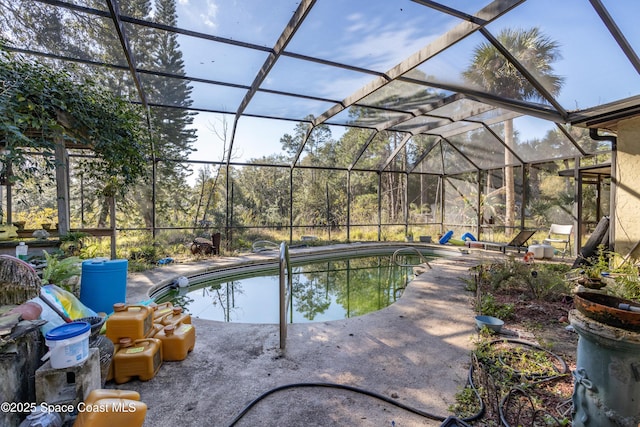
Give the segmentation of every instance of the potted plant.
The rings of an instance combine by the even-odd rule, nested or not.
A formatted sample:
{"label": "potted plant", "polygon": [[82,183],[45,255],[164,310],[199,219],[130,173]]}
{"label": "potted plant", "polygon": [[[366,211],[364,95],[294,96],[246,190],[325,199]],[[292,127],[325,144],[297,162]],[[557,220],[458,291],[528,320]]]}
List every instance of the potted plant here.
{"label": "potted plant", "polygon": [[54,221],[54,216],[57,213],[53,209],[49,208],[45,208],[40,211],[36,221],[40,224],[41,228],[48,231],[52,229],[52,225]]}
{"label": "potted plant", "polygon": [[42,273],[42,280],[43,284],[54,284],[70,292],[76,293],[78,282],[77,278],[81,275],[81,258],[74,256],[63,258],[55,255],[51,255],[46,251],[42,251],[45,257],[46,263]]}
{"label": "potted plant", "polygon": [[601,245],[598,249],[598,253],[597,257],[588,259],[586,264],[578,268],[576,272],[578,273],[577,283],[591,289],[599,289],[605,286],[606,284],[603,280],[603,273],[607,273],[610,272],[609,258],[609,253],[605,251]]}
{"label": "potted plant", "polygon": [[65,252],[65,254],[73,256],[78,256],[84,246],[83,239],[90,235],[84,232],[68,232],[67,234],[60,236],[61,245],[60,249]]}

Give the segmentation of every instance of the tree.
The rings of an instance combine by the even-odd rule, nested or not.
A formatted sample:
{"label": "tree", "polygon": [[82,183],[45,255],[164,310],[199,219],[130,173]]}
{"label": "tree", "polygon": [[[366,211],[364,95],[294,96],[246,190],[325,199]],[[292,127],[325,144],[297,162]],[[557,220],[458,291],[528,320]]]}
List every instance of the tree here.
{"label": "tree", "polygon": [[[242,189],[242,196],[234,195],[234,210],[243,220],[243,225],[255,225],[275,227],[287,226],[289,218],[289,169],[262,166],[240,168],[235,179],[238,188]],[[285,162],[285,155],[272,155],[251,161],[257,165],[264,164],[276,164]]]}
{"label": "tree", "polygon": [[[90,14],[36,3],[29,8],[25,8],[23,3],[12,0],[0,0],[0,21],[3,37],[16,46],[27,45],[34,50],[49,51],[54,47],[56,53],[65,56],[98,60],[108,64],[123,65],[122,47],[113,38],[113,23],[106,19],[97,19]],[[186,204],[186,176],[190,172],[184,162],[193,148],[195,130],[190,128],[193,120],[193,113],[189,112],[191,88],[187,80],[153,76],[143,76],[143,85],[148,99],[156,104],[181,107],[171,108],[154,107],[148,112],[151,126],[146,130],[147,138],[145,144],[153,147],[155,158],[172,160],[156,163],[156,182],[160,182],[156,194],[158,220],[165,221],[164,213],[175,212]],[[142,25],[127,25],[126,34],[138,69],[155,70],[184,76],[184,66],[177,35],[172,32],[157,31]],[[137,97],[131,74],[112,67],[100,67],[79,63],[73,69],[68,65],[44,58],[43,63],[51,64],[51,68],[65,68],[73,79],[82,80],[81,76],[91,76],[112,93],[130,99]],[[151,163],[147,163],[144,176],[137,178],[135,187],[118,206],[121,214],[150,227],[152,221],[151,188]],[[119,4],[121,14],[138,19],[150,20],[171,26],[177,25],[176,0],[133,0]],[[108,210],[105,198],[99,209],[98,225],[104,225]],[[103,8],[104,4],[95,0],[87,0],[87,7]],[[83,174],[85,185],[102,184],[99,180],[89,180],[87,175]],[[144,154],[151,157],[151,151],[145,147]],[[100,191],[100,187],[86,190]]]}
{"label": "tree", "polygon": [[[193,122],[193,115],[188,110],[192,103],[190,96],[192,88],[185,80],[150,75],[145,86],[148,98],[161,105],[176,106],[181,108],[152,107],[150,116],[154,151],[157,158],[167,159],[168,161],[156,162],[156,221],[170,221],[170,218],[162,217],[163,213],[174,212],[181,209],[176,203],[184,206],[186,201],[177,200],[187,195],[185,186],[188,169],[185,162],[192,151],[196,130],[189,127]],[[145,37],[141,35],[131,38],[137,44],[136,57],[139,67],[156,70],[181,76],[185,75],[183,59],[176,33],[170,32],[152,32]],[[146,182],[139,185],[131,194],[135,196],[129,201],[136,206],[147,227],[153,226],[152,205],[151,169],[149,168]],[[175,0],[155,0],[154,5],[154,21],[171,26],[177,25],[177,18]],[[148,14],[149,1],[137,1],[137,10],[131,10],[132,16]]]}
{"label": "tree", "polygon": [[123,191],[141,176],[146,160],[146,134],[141,110],[126,100],[112,95],[90,78],[82,81],[64,71],[58,71],[42,63],[26,60],[21,57],[0,50],[0,80],[4,82],[4,89],[0,97],[0,141],[5,148],[2,159],[4,165],[12,164],[13,178],[18,180],[32,173],[30,155],[31,150],[43,152],[47,167],[54,168],[55,138],[79,148],[91,148],[99,158],[90,171],[91,175],[100,178],[103,183],[111,183],[110,188]]}
{"label": "tree", "polygon": [[[319,149],[325,144],[331,141],[331,131],[327,125],[321,125],[314,129],[314,130],[305,141],[305,139],[310,128],[310,124],[306,122],[299,122],[294,129],[294,135],[286,134],[281,137],[280,142],[284,151],[293,159],[303,142],[305,142],[303,151],[309,155],[311,161],[317,154]],[[315,118],[310,115],[305,118],[305,120],[311,121]]]}
{"label": "tree", "polygon": [[[490,92],[510,99],[525,100],[543,99],[541,95],[529,81],[499,51],[493,44],[487,42],[481,44],[474,49],[472,61],[462,76],[465,80]],[[552,66],[553,62],[560,58],[559,44],[546,36],[536,27],[529,29],[503,29],[497,37],[498,42],[504,46],[526,69],[530,70],[552,95],[559,93],[564,79],[554,74]],[[515,188],[514,179],[513,156],[510,150],[514,148],[514,140],[513,121],[510,119],[504,122],[505,158],[505,225],[508,232],[515,223]]]}

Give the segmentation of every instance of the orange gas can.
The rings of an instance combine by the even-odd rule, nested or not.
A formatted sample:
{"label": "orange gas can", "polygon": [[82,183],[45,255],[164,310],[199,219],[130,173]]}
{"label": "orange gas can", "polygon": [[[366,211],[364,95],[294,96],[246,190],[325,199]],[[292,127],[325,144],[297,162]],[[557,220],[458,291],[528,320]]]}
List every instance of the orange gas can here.
{"label": "orange gas can", "polygon": [[119,342],[120,338],[130,338],[133,340],[144,338],[152,327],[153,319],[153,311],[150,307],[141,305],[126,305],[122,303],[116,303],[114,306],[114,313],[106,320],[106,335],[114,344]]}
{"label": "orange gas can", "polygon": [[163,357],[163,361],[178,361],[183,360],[187,357],[188,353],[194,349],[196,336],[194,327],[190,324],[184,324],[180,323],[176,325],[168,325],[156,334],[155,338],[159,339],[162,343]]}
{"label": "orange gas can", "polygon": [[172,313],[173,305],[170,301],[158,304],[154,303],[150,305],[154,311],[153,316],[153,320],[155,323],[159,323],[161,318],[171,313]]}
{"label": "orange gas can", "polygon": [[115,345],[114,343],[114,351],[111,360],[108,373],[106,378],[105,381],[110,381],[114,379],[114,358],[118,351],[120,347],[120,343],[116,343]]}
{"label": "orange gas can", "polygon": [[113,361],[115,382],[119,384],[130,381],[133,377],[137,377],[142,381],[147,381],[153,378],[158,371],[162,363],[162,344],[158,339],[152,338],[133,340],[126,338],[120,340],[118,352],[115,355]]}
{"label": "orange gas can", "polygon": [[115,389],[92,389],[83,402],[87,404],[95,403],[97,401],[104,398],[115,398],[136,400],[140,400],[140,396],[139,392],[131,390]]}
{"label": "orange gas can", "polygon": [[147,405],[139,401],[140,397],[138,392],[128,390],[94,389],[89,394],[82,404],[78,405],[79,409],[78,415],[72,427],[109,427],[122,425],[130,427],[137,427],[143,425],[147,410]]}
{"label": "orange gas can", "polygon": [[146,338],[151,338],[155,337],[156,334],[164,328],[164,325],[157,323],[153,323],[151,329],[150,329],[145,337]]}
{"label": "orange gas can", "polygon": [[162,325],[166,326],[171,324],[176,325],[179,323],[187,324],[191,324],[191,317],[189,313],[185,313],[181,307],[173,307],[171,314],[168,314],[163,317],[160,322]]}

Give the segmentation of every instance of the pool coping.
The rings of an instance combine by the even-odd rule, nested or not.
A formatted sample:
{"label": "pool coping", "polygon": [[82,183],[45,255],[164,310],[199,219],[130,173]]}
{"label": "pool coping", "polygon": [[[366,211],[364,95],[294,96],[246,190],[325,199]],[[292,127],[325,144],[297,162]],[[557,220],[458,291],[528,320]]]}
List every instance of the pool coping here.
{"label": "pool coping", "polygon": [[[222,274],[226,271],[248,266],[263,265],[268,269],[270,264],[278,264],[279,251],[273,250],[254,253],[248,253],[230,257],[215,257],[198,261],[184,263],[163,265],[148,271],[137,273],[129,273],[127,279],[127,287],[126,302],[132,304],[149,301],[160,289],[168,286],[180,276],[190,277],[212,273],[218,273]],[[386,242],[362,243],[357,243],[306,247],[289,249],[291,260],[297,262],[307,258],[320,259],[323,255],[327,257],[335,257],[341,253],[348,253],[352,255],[367,255],[389,250],[393,248],[404,248],[411,247],[421,249],[427,249],[440,256],[461,256],[461,251],[456,247],[419,243]]]}

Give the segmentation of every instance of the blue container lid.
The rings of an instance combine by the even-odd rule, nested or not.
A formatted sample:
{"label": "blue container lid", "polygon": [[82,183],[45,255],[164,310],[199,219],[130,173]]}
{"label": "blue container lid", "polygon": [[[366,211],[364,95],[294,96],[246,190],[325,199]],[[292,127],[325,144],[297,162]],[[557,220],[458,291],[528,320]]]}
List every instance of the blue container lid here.
{"label": "blue container lid", "polygon": [[128,259],[122,259],[110,260],[102,258],[96,258],[83,261],[82,266],[83,272],[89,270],[97,272],[103,272],[106,270],[112,270],[126,272],[128,267]]}
{"label": "blue container lid", "polygon": [[50,330],[45,336],[46,339],[52,341],[58,341],[67,339],[75,337],[81,335],[86,332],[90,331],[90,324],[87,322],[73,322],[61,325]]}

